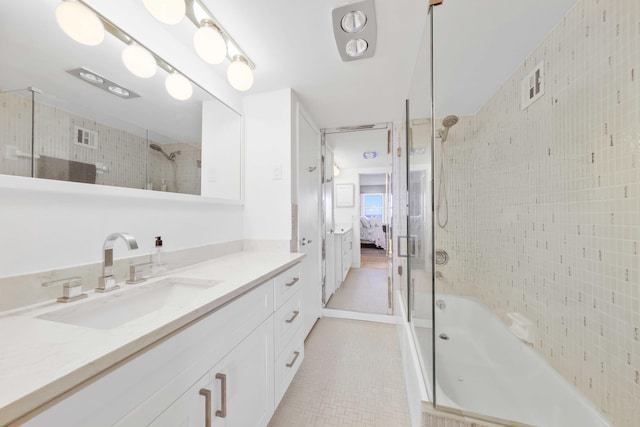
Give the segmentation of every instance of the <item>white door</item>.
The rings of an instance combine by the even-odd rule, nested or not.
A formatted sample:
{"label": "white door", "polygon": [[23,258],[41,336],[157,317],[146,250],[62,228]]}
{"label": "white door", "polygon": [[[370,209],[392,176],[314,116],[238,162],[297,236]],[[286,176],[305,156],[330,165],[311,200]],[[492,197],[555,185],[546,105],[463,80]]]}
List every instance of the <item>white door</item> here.
{"label": "white door", "polygon": [[303,112],[298,112],[298,196],[298,250],[307,254],[301,265],[302,275],[304,280],[303,303],[305,316],[304,321],[305,336],[309,333],[316,321],[320,317],[322,308],[321,246],[320,223],[320,197],[321,181],[320,158],[320,136],[319,132]]}
{"label": "white door", "polygon": [[335,267],[334,218],[334,205],[333,200],[334,178],[333,166],[334,164],[333,150],[325,144],[324,149],[324,173],[323,194],[324,232],[325,239],[324,244],[325,254],[323,258],[324,270],[324,281],[323,304],[325,306],[329,299],[336,289],[335,274]]}

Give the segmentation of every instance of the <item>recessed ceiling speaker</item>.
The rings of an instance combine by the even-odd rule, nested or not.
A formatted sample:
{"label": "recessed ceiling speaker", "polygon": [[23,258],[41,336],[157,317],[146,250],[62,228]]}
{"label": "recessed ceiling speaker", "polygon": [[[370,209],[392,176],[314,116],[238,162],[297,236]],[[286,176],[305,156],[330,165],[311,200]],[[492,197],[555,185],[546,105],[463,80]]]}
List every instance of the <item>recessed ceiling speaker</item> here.
{"label": "recessed ceiling speaker", "polygon": [[367,0],[360,2],[351,4],[333,9],[332,14],[333,27],[334,35],[339,54],[343,61],[350,61],[368,58],[373,56],[375,52],[377,33],[374,0]]}

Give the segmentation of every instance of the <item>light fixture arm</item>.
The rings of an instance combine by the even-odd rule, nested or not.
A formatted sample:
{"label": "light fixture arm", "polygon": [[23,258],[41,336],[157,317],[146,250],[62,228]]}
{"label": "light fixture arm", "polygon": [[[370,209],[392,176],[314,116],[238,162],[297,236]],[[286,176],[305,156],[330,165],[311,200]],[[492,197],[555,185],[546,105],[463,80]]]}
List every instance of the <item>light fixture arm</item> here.
{"label": "light fixture arm", "polygon": [[[200,28],[204,19],[210,21],[213,26],[218,29],[223,38],[229,43],[231,43],[240,55],[244,58],[251,69],[255,70],[256,66],[230,35],[216,19],[201,1],[197,0],[185,0],[186,8],[186,16],[196,28]],[[233,57],[237,53],[232,53],[227,50],[227,58],[229,61],[233,61]],[[196,8],[202,11],[206,16],[198,18],[196,11]]]}

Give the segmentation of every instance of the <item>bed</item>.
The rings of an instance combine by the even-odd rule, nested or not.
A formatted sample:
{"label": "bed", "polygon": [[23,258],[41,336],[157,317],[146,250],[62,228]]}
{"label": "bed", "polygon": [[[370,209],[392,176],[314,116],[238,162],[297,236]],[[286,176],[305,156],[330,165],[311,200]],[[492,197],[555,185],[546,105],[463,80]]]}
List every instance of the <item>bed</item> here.
{"label": "bed", "polygon": [[360,219],[361,226],[360,229],[360,238],[361,244],[372,244],[379,248],[386,250],[387,248],[387,242],[385,229],[380,218],[376,217],[369,218],[363,215]]}

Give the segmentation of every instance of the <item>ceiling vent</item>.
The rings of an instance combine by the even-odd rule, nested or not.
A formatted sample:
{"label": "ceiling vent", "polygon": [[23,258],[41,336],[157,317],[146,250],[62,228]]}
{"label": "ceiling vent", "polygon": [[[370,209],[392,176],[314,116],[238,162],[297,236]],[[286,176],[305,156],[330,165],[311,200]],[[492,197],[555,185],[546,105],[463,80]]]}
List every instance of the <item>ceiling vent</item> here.
{"label": "ceiling vent", "polygon": [[372,57],[375,53],[376,41],[376,24],[374,0],[367,0],[333,9],[332,14],[334,35],[339,53],[343,61],[350,61]]}

